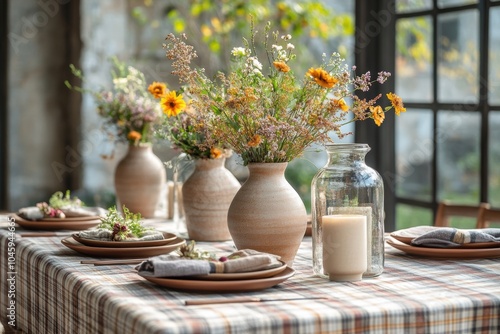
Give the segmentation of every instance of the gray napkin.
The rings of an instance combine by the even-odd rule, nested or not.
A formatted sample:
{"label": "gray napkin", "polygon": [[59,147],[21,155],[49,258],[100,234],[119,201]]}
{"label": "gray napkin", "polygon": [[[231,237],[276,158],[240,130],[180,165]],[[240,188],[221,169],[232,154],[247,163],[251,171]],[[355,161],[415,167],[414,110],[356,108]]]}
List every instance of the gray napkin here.
{"label": "gray napkin", "polygon": [[500,229],[496,228],[478,229],[473,229],[467,230],[448,227],[443,227],[423,234],[420,236],[412,240],[411,244],[417,246],[422,246],[439,248],[456,247],[464,244],[471,243],[500,242]]}
{"label": "gray napkin", "polygon": [[[60,209],[65,215],[67,217],[78,217],[99,216],[103,216],[108,211],[104,209],[99,207],[66,207]],[[30,220],[39,220],[44,218],[43,214],[38,207],[34,206],[30,207],[20,208],[18,212],[21,217]]]}
{"label": "gray napkin", "polygon": [[[93,230],[80,231],[77,235],[82,238],[87,239],[103,241],[112,241],[112,231],[105,229],[91,229]],[[163,233],[158,231],[153,230],[149,230],[144,232],[143,236],[139,238],[129,238],[125,240],[119,241],[115,241],[118,242],[142,241],[160,240],[164,239]]]}
{"label": "gray napkin", "polygon": [[103,216],[106,214],[107,210],[104,209],[99,207],[73,207],[69,206],[67,207],[62,207],[61,210],[66,216],[67,217],[76,217],[97,216]]}
{"label": "gray napkin", "polygon": [[156,277],[175,277],[201,275],[212,273],[235,273],[257,271],[275,268],[283,265],[279,260],[280,257],[275,255],[246,249],[238,251],[228,256],[229,260],[222,262],[203,260],[186,259],[175,255],[163,255],[154,257],[147,260],[138,265],[136,269],[141,276]]}

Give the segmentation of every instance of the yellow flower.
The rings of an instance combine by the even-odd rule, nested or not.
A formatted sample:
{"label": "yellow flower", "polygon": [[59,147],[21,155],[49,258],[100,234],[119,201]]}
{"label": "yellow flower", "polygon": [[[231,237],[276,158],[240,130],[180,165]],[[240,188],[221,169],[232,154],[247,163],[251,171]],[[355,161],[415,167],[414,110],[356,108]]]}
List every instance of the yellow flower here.
{"label": "yellow flower", "polygon": [[278,71],[286,73],[290,71],[290,68],[286,63],[278,61],[274,61],[273,64]]}
{"label": "yellow flower", "polygon": [[331,88],[339,81],[333,77],[326,71],[321,68],[310,68],[307,73],[307,75],[311,76],[315,81],[317,84],[325,88]]}
{"label": "yellow flower", "polygon": [[128,139],[135,142],[140,140],[142,136],[139,132],[133,130],[129,132],[127,136]]}
{"label": "yellow flower", "polygon": [[165,83],[157,82],[153,82],[153,83],[149,85],[148,90],[155,98],[160,98],[164,95],[165,95],[167,90],[166,85]]}
{"label": "yellow flower", "polygon": [[220,157],[221,157],[223,152],[220,149],[213,147],[210,150],[210,156],[212,159],[216,159]]}
{"label": "yellow flower", "polygon": [[247,143],[249,147],[256,147],[260,144],[261,140],[261,136],[257,134],[256,133],[248,143]]}
{"label": "yellow flower", "polygon": [[385,118],[385,114],[381,106],[370,106],[370,110],[372,114],[371,116],[373,119],[376,125],[379,126],[382,124]]}
{"label": "yellow flower", "polygon": [[349,106],[347,105],[343,99],[333,99],[333,105],[341,109],[342,111],[347,112],[349,110]]}
{"label": "yellow flower", "polygon": [[170,91],[170,92],[164,95],[161,99],[161,106],[163,110],[164,114],[165,114],[169,117],[173,116],[177,116],[180,113],[186,108],[186,104],[182,97],[182,95],[177,95],[175,91]]}
{"label": "yellow flower", "polygon": [[399,116],[400,112],[405,112],[406,110],[406,108],[404,107],[402,99],[397,95],[393,93],[389,93],[385,96],[391,101],[391,103],[395,110],[395,114]]}

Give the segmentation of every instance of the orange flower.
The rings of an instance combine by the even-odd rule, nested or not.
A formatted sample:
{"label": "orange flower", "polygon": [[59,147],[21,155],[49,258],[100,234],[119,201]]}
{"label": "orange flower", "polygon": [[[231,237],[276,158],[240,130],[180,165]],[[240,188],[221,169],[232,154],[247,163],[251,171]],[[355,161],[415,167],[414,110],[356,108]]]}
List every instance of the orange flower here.
{"label": "orange flower", "polygon": [[223,151],[217,148],[213,147],[210,150],[210,156],[212,159],[216,159],[222,156]]}
{"label": "orange flower", "polygon": [[139,141],[142,137],[142,135],[138,132],[133,130],[129,132],[127,136],[128,139],[135,142]]}
{"label": "orange flower", "polygon": [[154,97],[159,99],[160,98],[164,95],[165,95],[167,90],[166,85],[165,83],[157,82],[153,82],[153,83],[149,85],[148,90]]}
{"label": "orange flower", "polygon": [[170,92],[164,95],[161,99],[161,106],[163,110],[164,114],[165,114],[169,117],[173,116],[177,116],[180,113],[186,108],[186,104],[182,97],[182,95],[177,95],[175,91],[170,91]]}
{"label": "orange flower", "polygon": [[385,114],[381,106],[370,106],[370,110],[372,114],[371,116],[373,119],[376,125],[379,126],[382,124],[385,118]]}
{"label": "orange flower", "polygon": [[307,73],[307,75],[311,76],[315,81],[317,84],[325,88],[331,88],[339,81],[333,77],[326,71],[321,68],[310,68]]}
{"label": "orange flower", "polygon": [[286,73],[290,71],[290,68],[286,63],[278,61],[274,61],[273,64],[278,71]]}
{"label": "orange flower", "polygon": [[393,93],[389,93],[385,96],[391,101],[391,103],[395,110],[395,114],[399,116],[400,112],[405,112],[406,110],[406,108],[404,107],[402,99],[397,95]]}
{"label": "orange flower", "polygon": [[339,108],[343,111],[346,112],[349,110],[349,106],[347,105],[343,99],[333,99],[333,102],[334,106]]}
{"label": "orange flower", "polygon": [[252,147],[256,147],[260,144],[261,140],[261,139],[260,135],[256,134],[252,137],[252,139],[248,142],[248,146]]}

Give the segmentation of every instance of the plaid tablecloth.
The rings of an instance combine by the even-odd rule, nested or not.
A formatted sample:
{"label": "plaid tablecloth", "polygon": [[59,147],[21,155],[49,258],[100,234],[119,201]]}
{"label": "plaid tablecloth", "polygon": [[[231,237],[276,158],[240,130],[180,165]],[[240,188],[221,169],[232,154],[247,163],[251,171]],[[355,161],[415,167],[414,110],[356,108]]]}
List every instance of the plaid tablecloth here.
{"label": "plaid tablecloth", "polygon": [[[172,290],[150,283],[136,274],[132,265],[98,266],[79,264],[87,257],[63,246],[59,237],[17,238],[15,250],[15,318],[17,327],[28,333],[288,333],[500,333],[500,259],[439,260],[407,255],[387,245],[385,271],[380,277],[352,283],[334,283],[312,275],[311,241],[310,237],[305,237],[294,263],[296,274],[290,279],[270,289],[249,293],[203,294]],[[1,265],[1,316],[3,323],[8,321],[11,284],[7,282],[12,268],[8,268],[8,230],[3,226],[0,231]],[[231,298],[240,296],[251,296],[267,298],[326,297],[329,299],[189,306],[183,305],[186,300],[202,298]],[[234,250],[231,243],[200,243],[197,247],[226,254]]]}

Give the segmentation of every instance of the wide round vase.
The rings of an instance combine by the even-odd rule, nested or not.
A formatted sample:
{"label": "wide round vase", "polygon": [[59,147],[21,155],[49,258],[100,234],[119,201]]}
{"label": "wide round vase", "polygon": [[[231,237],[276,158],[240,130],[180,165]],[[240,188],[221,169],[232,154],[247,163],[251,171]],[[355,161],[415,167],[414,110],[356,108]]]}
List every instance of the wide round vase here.
{"label": "wide round vase", "polygon": [[146,218],[151,218],[155,216],[155,212],[161,193],[163,187],[166,181],[166,174],[164,166],[161,160],[153,153],[151,145],[146,145],[136,146],[130,145],[127,154],[118,164],[115,171],[115,187],[118,205],[120,208],[124,206],[134,213],[139,213]]}
{"label": "wide round vase", "polygon": [[186,226],[189,238],[198,241],[219,241],[230,240],[231,236],[228,229],[227,219],[227,215],[230,204],[238,190],[240,189],[240,184],[230,171],[224,167],[225,159],[222,158],[218,159],[199,159],[195,160],[195,168],[192,174],[184,183],[182,187],[182,195]]}
{"label": "wide round vase", "polygon": [[287,181],[284,175],[287,163],[250,163],[248,167],[250,173],[248,178],[234,198],[228,211],[228,227],[237,249],[252,249],[278,255],[291,267],[305,232],[307,223],[307,213],[303,202],[297,192]]}

